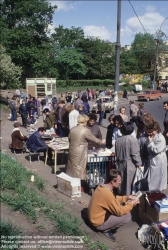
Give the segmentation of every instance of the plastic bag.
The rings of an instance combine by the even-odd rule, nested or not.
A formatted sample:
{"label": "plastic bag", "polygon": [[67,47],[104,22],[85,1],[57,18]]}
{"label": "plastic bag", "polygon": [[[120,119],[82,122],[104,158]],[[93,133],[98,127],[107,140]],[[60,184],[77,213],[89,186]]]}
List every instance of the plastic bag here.
{"label": "plastic bag", "polygon": [[136,184],[139,180],[143,179],[143,177],[144,167],[139,168],[137,167],[135,175],[133,181],[132,190],[132,194],[135,194],[136,193],[135,182]]}
{"label": "plastic bag", "polygon": [[138,239],[141,243],[145,243],[149,241],[148,240],[151,235],[152,226],[145,224],[141,225],[143,226],[138,230]]}

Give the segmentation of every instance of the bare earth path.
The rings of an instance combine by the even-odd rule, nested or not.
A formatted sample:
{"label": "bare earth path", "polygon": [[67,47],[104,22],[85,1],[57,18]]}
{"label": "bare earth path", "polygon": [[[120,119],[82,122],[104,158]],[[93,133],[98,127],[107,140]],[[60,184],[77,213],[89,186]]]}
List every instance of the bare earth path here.
{"label": "bare earth path", "polygon": [[[29,164],[28,157],[27,153],[19,155],[12,154],[8,148],[8,146],[11,141],[11,132],[14,124],[7,119],[8,113],[1,111],[1,149],[5,151],[10,155],[18,160],[27,170],[31,170],[36,172],[40,177],[46,181],[46,188],[44,192],[45,196],[49,202],[55,202],[59,200],[61,202],[65,202],[65,208],[70,212],[79,218],[82,222],[82,227],[94,241],[98,240],[105,243],[109,247],[108,250],[117,250],[122,249],[133,250],[137,249],[138,250],[144,249],[139,243],[136,237],[136,232],[139,227],[138,223],[138,218],[136,208],[133,214],[133,218],[131,222],[119,229],[116,235],[116,243],[111,242],[103,238],[86,225],[83,219],[85,219],[86,215],[87,206],[91,197],[83,192],[81,198],[75,198],[72,200],[66,196],[57,191],[55,187],[57,183],[55,174],[52,174],[52,170],[51,166],[47,165],[45,167],[43,160],[43,156],[41,156],[40,164],[38,164],[36,156],[32,156],[32,164]],[[1,218],[6,220],[10,219],[15,225],[18,225],[25,230],[25,235],[59,235],[53,223],[47,219],[42,216],[39,218],[38,222],[34,224],[30,221],[22,213],[12,211],[2,203],[1,208]],[[61,156],[62,155],[58,155],[58,169],[57,174],[65,170],[66,159],[64,159],[64,163],[60,166]],[[36,125],[36,129],[42,124],[42,118],[41,116]],[[27,129],[21,128],[22,133],[26,135],[28,134]],[[18,120],[21,121],[19,116]]]}

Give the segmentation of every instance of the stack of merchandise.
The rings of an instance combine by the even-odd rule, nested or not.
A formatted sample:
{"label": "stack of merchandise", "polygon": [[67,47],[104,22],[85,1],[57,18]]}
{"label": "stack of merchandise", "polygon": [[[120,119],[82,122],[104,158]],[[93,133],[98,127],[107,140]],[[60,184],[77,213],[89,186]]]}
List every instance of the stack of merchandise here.
{"label": "stack of merchandise", "polygon": [[168,239],[168,220],[166,221],[165,221],[159,224],[160,231],[161,230],[164,234],[167,241]]}
{"label": "stack of merchandise", "polygon": [[168,198],[166,197],[161,200],[159,200],[155,201],[154,208],[155,206],[155,210],[156,208],[158,212],[168,212]]}

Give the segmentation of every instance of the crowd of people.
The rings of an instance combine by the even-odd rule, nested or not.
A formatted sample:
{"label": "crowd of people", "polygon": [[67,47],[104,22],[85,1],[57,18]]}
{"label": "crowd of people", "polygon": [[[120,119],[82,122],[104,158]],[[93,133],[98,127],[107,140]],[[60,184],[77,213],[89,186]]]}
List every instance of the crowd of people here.
{"label": "crowd of people", "polygon": [[[47,96],[40,101],[38,97],[34,98],[30,94],[27,100],[20,98],[20,105],[18,111],[22,118],[22,125],[26,128],[28,119],[32,119],[32,124],[43,113],[43,127],[41,127],[28,138],[22,135],[19,128],[20,124],[17,122],[14,123],[14,128],[12,132],[12,147],[16,149],[18,143],[20,150],[23,146],[23,142],[26,141],[27,148],[34,152],[44,152],[48,149],[41,137],[46,129],[50,129],[60,137],[69,137],[69,149],[66,173],[72,177],[80,178],[82,187],[85,189],[87,185],[86,180],[86,169],[88,156],[88,152],[94,149],[99,150],[100,147],[107,147],[116,157],[116,169],[111,170],[107,175],[106,182],[99,185],[92,196],[89,206],[89,221],[95,228],[109,238],[115,240],[110,230],[122,225],[130,220],[130,212],[134,206],[139,202],[134,200],[132,194],[134,190],[134,179],[137,169],[144,169],[144,173],[147,179],[149,190],[156,190],[164,191],[167,187],[167,157],[165,148],[168,143],[168,101],[163,102],[163,108],[166,110],[163,122],[164,126],[163,134],[159,125],[152,115],[147,112],[144,107],[144,103],[139,103],[139,106],[135,105],[134,101],[130,100],[129,105],[130,119],[127,114],[125,106],[120,107],[118,115],[111,114],[108,119],[110,123],[107,129],[106,140],[102,140],[102,135],[99,125],[102,118],[101,111],[99,114],[99,123],[97,114],[90,113],[90,107],[88,101],[91,96],[87,90],[83,92],[78,92],[78,94],[74,99],[69,92],[65,97],[62,93],[59,98],[55,97],[50,106]],[[11,120],[16,120],[16,115],[12,108],[15,107],[15,98],[19,97],[14,96],[10,102],[9,106],[11,110],[12,116]],[[116,196],[113,192],[114,188],[118,188],[118,194],[121,196]],[[103,103],[103,95],[109,94],[101,91],[102,98],[100,104]],[[96,95],[96,90],[92,97]],[[121,206],[124,201],[125,205]]]}

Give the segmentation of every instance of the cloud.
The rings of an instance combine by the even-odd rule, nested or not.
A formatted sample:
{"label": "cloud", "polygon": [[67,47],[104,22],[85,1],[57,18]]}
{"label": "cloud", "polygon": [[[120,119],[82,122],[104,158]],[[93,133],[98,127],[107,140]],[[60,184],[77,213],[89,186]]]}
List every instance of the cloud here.
{"label": "cloud", "polygon": [[[165,18],[157,12],[146,12],[144,15],[140,16],[139,17],[139,18],[145,29],[148,33],[154,34],[160,27]],[[124,30],[122,27],[121,32],[122,37],[126,35],[129,36],[135,36],[136,33],[140,32],[144,32],[144,30],[137,17],[132,17],[128,19],[127,18],[126,24]],[[166,25],[163,29],[163,31],[166,31]]]}
{"label": "cloud", "polygon": [[154,12],[156,9],[154,6],[150,5],[149,4],[146,8],[146,12]]}
{"label": "cloud", "polygon": [[74,3],[67,1],[53,1],[55,0],[51,1],[53,0],[49,1],[49,2],[51,5],[52,6],[56,5],[57,7],[56,11],[68,11],[73,9],[77,9],[75,7],[75,3]]}
{"label": "cloud", "polygon": [[89,26],[84,26],[83,28],[85,35],[85,36],[89,36],[98,37],[103,40],[107,40],[111,38],[111,33],[103,26],[97,26],[91,25]]}

